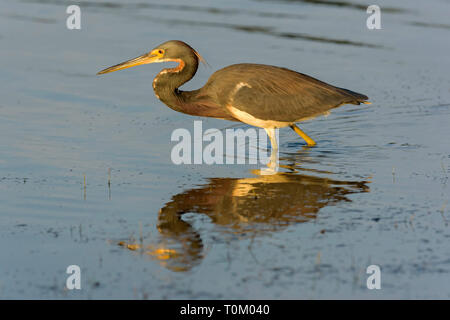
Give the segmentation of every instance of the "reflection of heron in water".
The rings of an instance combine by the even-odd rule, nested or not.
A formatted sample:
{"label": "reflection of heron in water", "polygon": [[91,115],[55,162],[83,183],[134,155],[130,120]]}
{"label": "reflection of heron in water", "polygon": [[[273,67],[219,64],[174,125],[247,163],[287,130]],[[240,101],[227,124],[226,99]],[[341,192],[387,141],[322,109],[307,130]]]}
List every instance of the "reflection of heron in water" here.
{"label": "reflection of heron in water", "polygon": [[313,176],[283,173],[273,175],[261,176],[250,178],[214,178],[207,184],[200,188],[191,189],[176,195],[160,210],[158,220],[158,229],[162,242],[156,246],[151,245],[142,247],[138,244],[121,242],[120,244],[132,250],[142,249],[166,267],[174,271],[186,271],[201,262],[203,255],[203,243],[200,234],[187,222],[182,219],[184,213],[197,213],[207,215],[214,224],[225,227],[227,231],[244,236],[254,236],[265,232],[278,230],[291,224],[305,222],[315,218],[319,210],[328,205],[332,205],[341,201],[351,201],[345,196],[352,193],[368,192],[369,188],[366,181],[341,181]]}

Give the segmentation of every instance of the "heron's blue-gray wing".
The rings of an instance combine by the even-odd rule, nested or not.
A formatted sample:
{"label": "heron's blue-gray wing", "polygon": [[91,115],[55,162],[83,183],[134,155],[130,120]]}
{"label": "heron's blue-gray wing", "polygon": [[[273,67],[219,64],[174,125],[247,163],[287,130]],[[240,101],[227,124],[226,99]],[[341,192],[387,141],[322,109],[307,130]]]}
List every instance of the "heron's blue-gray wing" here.
{"label": "heron's blue-gray wing", "polygon": [[368,99],[366,96],[346,89],[338,88],[303,74],[287,69],[272,66],[248,64],[240,64],[225,68],[213,75],[212,79],[216,84],[220,82],[224,94],[221,98],[222,103],[247,113],[258,119],[292,122],[302,119],[316,116],[324,113],[343,104],[359,104]]}

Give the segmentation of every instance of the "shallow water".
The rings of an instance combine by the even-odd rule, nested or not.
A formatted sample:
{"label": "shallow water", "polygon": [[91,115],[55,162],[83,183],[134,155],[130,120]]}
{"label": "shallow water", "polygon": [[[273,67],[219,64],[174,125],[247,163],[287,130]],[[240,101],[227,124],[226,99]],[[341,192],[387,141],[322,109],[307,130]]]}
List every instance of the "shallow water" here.
{"label": "shallow water", "polygon": [[[450,298],[450,216],[448,211],[450,162],[450,80],[448,76],[450,40],[449,3],[444,0],[396,2],[379,1],[382,12],[382,30],[367,30],[365,1],[189,1],[153,2],[81,1],[82,30],[66,30],[66,8],[72,1],[0,1],[0,94],[0,298],[183,298],[309,298]],[[344,106],[323,117],[303,123],[302,127],[319,145],[306,149],[302,140],[288,128],[280,131],[281,174],[261,177],[252,173],[256,165],[174,165],[169,158],[173,145],[169,136],[177,127],[192,130],[194,118],[172,111],[155,98],[150,82],[163,65],[143,66],[100,77],[94,74],[103,68],[141,54],[169,39],[180,39],[194,46],[212,67],[201,67],[195,78],[182,89],[200,88],[213,71],[233,63],[246,62],[273,64],[300,71],[327,82],[369,95],[372,105]],[[78,264],[82,271],[82,290],[65,291],[67,265]],[[366,268],[373,263],[382,268],[382,290],[368,290]],[[213,119],[203,119],[203,127],[225,129],[234,123]]]}

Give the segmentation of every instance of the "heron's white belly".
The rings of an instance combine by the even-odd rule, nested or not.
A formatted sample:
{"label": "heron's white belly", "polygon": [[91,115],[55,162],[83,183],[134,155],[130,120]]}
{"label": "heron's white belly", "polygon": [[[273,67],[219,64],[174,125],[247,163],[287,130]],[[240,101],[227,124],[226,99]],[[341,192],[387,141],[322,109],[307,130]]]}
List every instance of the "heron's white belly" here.
{"label": "heron's white belly", "polygon": [[226,106],[230,112],[234,117],[240,121],[253,126],[264,128],[280,128],[289,126],[292,123],[288,122],[284,122],[271,120],[265,120],[259,119],[255,117],[244,111],[242,111],[230,105]]}

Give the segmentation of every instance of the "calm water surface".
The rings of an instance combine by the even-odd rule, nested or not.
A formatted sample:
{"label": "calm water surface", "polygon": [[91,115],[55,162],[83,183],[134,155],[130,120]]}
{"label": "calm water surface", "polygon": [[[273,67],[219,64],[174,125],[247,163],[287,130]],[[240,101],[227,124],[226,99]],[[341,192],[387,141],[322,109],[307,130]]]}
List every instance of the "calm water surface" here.
{"label": "calm water surface", "polygon": [[[0,4],[0,213],[0,298],[117,298],[136,299],[179,298],[183,299],[212,298],[366,298],[450,298],[450,215],[448,210],[450,162],[450,68],[449,1],[379,1],[382,11],[382,30],[369,31],[366,27],[368,1],[269,1],[171,1],[163,2],[81,1],[82,30],[66,30],[66,8],[73,1],[29,0],[13,2],[2,0]],[[169,136],[177,128],[193,129],[194,118],[172,111],[155,98],[150,84],[163,65],[142,66],[101,77],[94,75],[98,70],[141,54],[169,39],[182,39],[197,49],[212,67],[201,67],[195,78],[182,88],[186,90],[202,87],[212,72],[229,64],[247,62],[271,64],[291,68],[330,83],[369,95],[372,106],[343,106],[328,116],[304,123],[302,127],[319,145],[306,149],[302,140],[290,129],[280,130],[281,173],[270,176],[253,175],[254,165],[173,165],[169,156],[174,145]],[[65,291],[66,268],[73,263],[82,268],[82,291]],[[372,263],[382,267],[382,290],[366,289],[366,267]],[[226,129],[234,123],[204,118],[203,127]]]}

